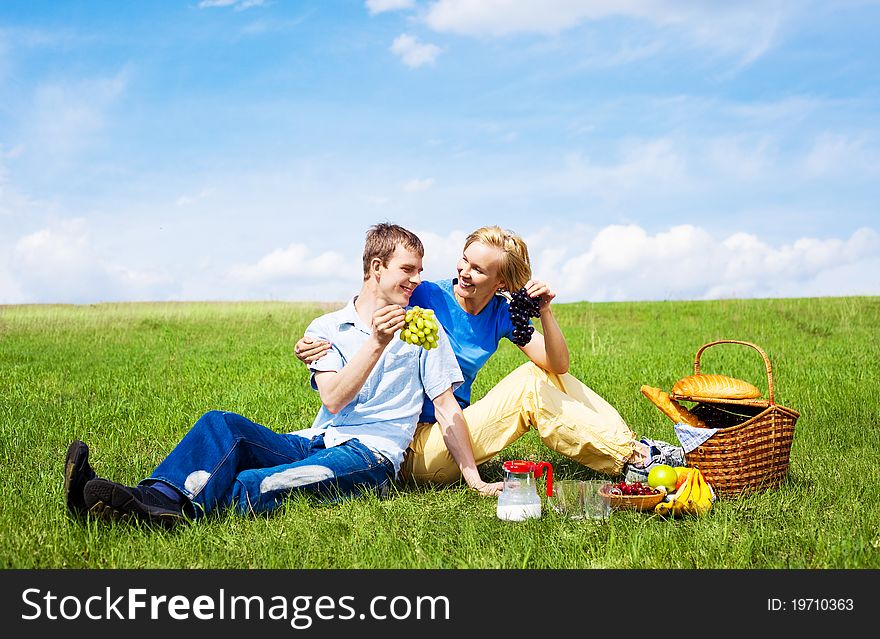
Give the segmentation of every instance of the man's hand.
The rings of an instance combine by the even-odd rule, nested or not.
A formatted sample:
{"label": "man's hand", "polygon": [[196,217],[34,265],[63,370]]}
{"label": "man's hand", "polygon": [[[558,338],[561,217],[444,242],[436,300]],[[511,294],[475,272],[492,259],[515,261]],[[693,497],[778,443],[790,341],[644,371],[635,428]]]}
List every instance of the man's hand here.
{"label": "man's hand", "polygon": [[383,346],[388,344],[398,330],[402,329],[405,324],[405,310],[399,305],[389,305],[378,309],[373,313],[372,324],[373,335],[377,340]]}
{"label": "man's hand", "polygon": [[294,354],[299,360],[308,365],[320,359],[331,347],[331,343],[325,340],[304,336],[294,345]]}
{"label": "man's hand", "polygon": [[401,328],[405,321],[405,310],[399,305],[389,305],[374,311],[371,320],[371,337],[360,347],[352,358],[339,371],[319,373],[315,377],[315,383],[320,394],[322,403],[330,413],[335,414],[354,401],[397,330]]}

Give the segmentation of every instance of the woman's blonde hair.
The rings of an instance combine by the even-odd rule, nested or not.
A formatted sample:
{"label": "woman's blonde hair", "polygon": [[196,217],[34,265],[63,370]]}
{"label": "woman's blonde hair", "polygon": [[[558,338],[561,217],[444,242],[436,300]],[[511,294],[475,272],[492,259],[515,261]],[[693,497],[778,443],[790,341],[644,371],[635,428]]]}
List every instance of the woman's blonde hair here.
{"label": "woman's blonde hair", "polygon": [[487,246],[500,249],[502,253],[500,275],[503,284],[507,291],[514,292],[522,288],[531,277],[531,268],[527,245],[522,237],[510,231],[494,225],[482,227],[474,231],[465,239],[464,251],[474,242],[479,242]]}

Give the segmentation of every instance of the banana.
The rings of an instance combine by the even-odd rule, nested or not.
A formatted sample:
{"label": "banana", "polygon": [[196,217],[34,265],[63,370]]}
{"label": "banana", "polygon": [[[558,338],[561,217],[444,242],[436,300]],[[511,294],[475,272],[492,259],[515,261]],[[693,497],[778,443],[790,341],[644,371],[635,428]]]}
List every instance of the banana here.
{"label": "banana", "polygon": [[655,512],[662,515],[670,514],[677,515],[687,511],[689,499],[694,487],[694,475],[692,472],[676,492],[672,494],[670,501],[665,501],[661,502],[655,506]]}
{"label": "banana", "polygon": [[661,515],[665,515],[676,514],[677,510],[679,507],[678,503],[676,499],[674,494],[668,501],[662,501],[655,506],[655,512]]}
{"label": "banana", "polygon": [[692,481],[694,485],[688,500],[687,507],[687,511],[692,514],[699,514],[699,507],[702,497],[702,485],[700,480],[702,476],[699,470],[695,469],[692,474]]}
{"label": "banana", "polygon": [[711,508],[714,501],[715,497],[714,491],[709,483],[706,481],[704,475],[703,477],[704,486],[706,494],[706,508],[707,512]]}
{"label": "banana", "polygon": [[706,514],[711,508],[715,498],[713,489],[699,469],[692,468],[685,481],[676,492],[670,495],[669,499],[661,502],[654,509],[657,514],[664,515],[677,515],[688,514],[698,516]]}
{"label": "banana", "polygon": [[694,507],[695,514],[700,515],[704,515],[711,509],[712,503],[712,490],[706,481],[704,476],[701,471],[697,470],[696,469],[695,474],[697,477],[700,488],[700,496],[695,500]]}
{"label": "banana", "polygon": [[705,478],[701,473],[701,480],[703,484],[703,514],[707,513],[711,509],[712,505],[712,490]]}
{"label": "banana", "polygon": [[683,485],[681,493],[677,497],[676,501],[686,504],[690,498],[695,486],[695,481],[694,473],[691,473],[688,478]]}
{"label": "banana", "polygon": [[666,497],[655,506],[654,511],[658,514],[663,515],[667,515],[671,511],[672,505],[674,499],[675,493],[669,493]]}

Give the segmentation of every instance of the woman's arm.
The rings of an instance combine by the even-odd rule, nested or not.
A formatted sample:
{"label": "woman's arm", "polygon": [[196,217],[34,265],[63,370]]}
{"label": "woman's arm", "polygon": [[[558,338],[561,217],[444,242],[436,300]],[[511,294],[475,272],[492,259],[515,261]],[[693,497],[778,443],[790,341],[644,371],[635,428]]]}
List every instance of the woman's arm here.
{"label": "woman's arm", "polygon": [[545,284],[531,279],[526,285],[526,289],[530,297],[541,296],[540,315],[542,334],[536,331],[528,344],[520,348],[532,362],[551,373],[558,374],[563,374],[568,372],[570,364],[570,356],[566,340],[552,312],[551,303],[556,294]]}
{"label": "woman's arm", "polygon": [[331,343],[326,340],[304,336],[294,345],[294,353],[297,359],[308,365],[320,359],[331,347]]}
{"label": "woman's arm", "polygon": [[503,488],[503,482],[487,483],[480,476],[474,457],[471,440],[463,412],[453,394],[451,387],[433,400],[436,420],[441,428],[442,435],[448,449],[457,463],[468,486],[476,490],[481,494],[490,496],[499,494]]}

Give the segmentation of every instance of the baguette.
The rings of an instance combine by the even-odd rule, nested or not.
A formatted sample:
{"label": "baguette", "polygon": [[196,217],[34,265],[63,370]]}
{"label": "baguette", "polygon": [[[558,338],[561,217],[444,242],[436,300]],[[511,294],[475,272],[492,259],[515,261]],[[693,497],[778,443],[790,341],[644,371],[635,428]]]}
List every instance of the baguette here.
{"label": "baguette", "polygon": [[640,390],[644,396],[648,399],[668,417],[676,423],[683,423],[694,427],[705,428],[706,424],[695,415],[691,413],[665,392],[658,388],[643,385]]}
{"label": "baguette", "polygon": [[745,381],[727,376],[716,374],[697,374],[680,379],[672,386],[672,394],[680,396],[725,399],[751,399],[760,397],[761,393],[757,387]]}

